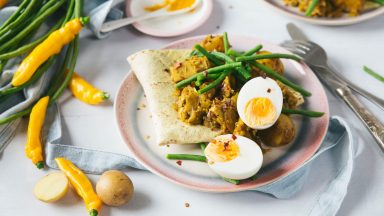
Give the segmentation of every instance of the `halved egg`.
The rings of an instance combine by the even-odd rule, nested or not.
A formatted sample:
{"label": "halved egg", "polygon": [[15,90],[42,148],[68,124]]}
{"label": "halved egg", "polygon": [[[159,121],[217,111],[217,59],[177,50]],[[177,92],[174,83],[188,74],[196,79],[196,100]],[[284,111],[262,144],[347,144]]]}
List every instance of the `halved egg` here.
{"label": "halved egg", "polygon": [[263,155],[261,149],[258,144],[251,140],[245,137],[230,134],[226,134],[217,137],[210,142],[207,146],[204,152],[208,162],[208,164],[213,171],[219,175],[226,178],[239,180],[246,179],[255,175],[260,169],[262,165],[263,161]]}
{"label": "halved egg", "polygon": [[260,130],[268,128],[272,126],[277,120],[281,113],[282,108],[283,104],[283,95],[281,89],[277,83],[273,79],[266,77],[256,77],[247,82],[241,89],[238,96],[237,103],[237,110],[240,117],[245,124],[251,128]]}

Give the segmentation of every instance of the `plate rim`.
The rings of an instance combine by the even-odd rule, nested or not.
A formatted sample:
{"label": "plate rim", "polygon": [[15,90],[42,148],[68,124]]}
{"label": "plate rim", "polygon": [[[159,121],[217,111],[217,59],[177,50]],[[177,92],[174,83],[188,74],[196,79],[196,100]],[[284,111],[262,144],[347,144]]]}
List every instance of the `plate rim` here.
{"label": "plate rim", "polygon": [[[254,189],[279,180],[294,172],[302,166],[308,160],[315,154],[320,147],[326,136],[329,125],[329,119],[330,115],[329,110],[329,101],[327,96],[323,85],[321,85],[322,92],[326,99],[324,104],[326,108],[324,117],[325,121],[324,132],[318,142],[317,148],[310,154],[305,159],[301,160],[298,166],[275,179],[263,182],[256,185],[250,185],[246,187],[239,187],[239,185],[232,185],[232,187],[227,188],[218,190],[220,189],[201,188],[194,185],[190,185],[183,182],[178,181],[162,173],[155,168],[149,165],[139,157],[138,158],[136,154],[131,143],[134,142],[130,138],[123,135],[125,131],[124,130],[119,123],[120,115],[119,113],[120,107],[119,99],[123,93],[124,84],[128,79],[132,79],[132,77],[138,81],[134,73],[130,69],[123,79],[119,86],[114,102],[114,110],[115,122],[121,139],[125,143],[135,159],[140,162],[143,166],[153,173],[163,178],[178,185],[191,189],[199,191],[220,193],[227,192],[234,192],[243,191],[251,189]],[[190,37],[175,41],[168,44],[162,47],[161,49],[166,49],[167,47],[182,43],[186,41],[201,38],[207,35],[200,35],[198,36]],[[264,41],[279,47],[286,50],[280,46],[257,37],[244,35],[233,35],[235,36],[247,38],[252,38],[260,41]],[[303,64],[311,73],[315,76],[314,72],[305,64]],[[315,77],[319,83],[321,82]]]}
{"label": "plate rim", "polygon": [[[172,37],[181,35],[186,34],[196,29],[205,23],[209,18],[212,13],[213,9],[213,0],[203,0],[204,3],[207,4],[207,12],[203,14],[201,18],[195,23],[188,28],[182,30],[171,32],[165,32],[157,31],[142,25],[138,22],[132,24],[136,29],[143,33],[154,36],[161,37]],[[127,16],[131,16],[132,15],[131,8],[131,2],[134,0],[126,0],[125,8],[125,12]]]}
{"label": "plate rim", "polygon": [[358,16],[346,19],[321,19],[309,17],[302,16],[298,14],[282,9],[284,8],[279,7],[271,2],[275,0],[263,0],[262,2],[269,7],[276,11],[293,18],[309,23],[317,25],[328,26],[344,26],[356,24],[366,21],[370,20],[384,14],[384,6],[381,6],[381,7],[374,10]]}

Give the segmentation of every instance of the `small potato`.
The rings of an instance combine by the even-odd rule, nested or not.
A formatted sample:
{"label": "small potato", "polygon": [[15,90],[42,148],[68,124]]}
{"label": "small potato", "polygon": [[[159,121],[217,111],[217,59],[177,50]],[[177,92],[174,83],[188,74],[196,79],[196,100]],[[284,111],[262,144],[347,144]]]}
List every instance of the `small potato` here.
{"label": "small potato", "polygon": [[129,202],[132,197],[134,190],[133,184],[129,177],[120,171],[114,170],[110,170],[103,173],[98,181],[96,185],[96,190],[97,194],[102,201],[106,204],[110,206],[120,206],[125,204]]}
{"label": "small potato", "polygon": [[258,135],[260,135],[260,137],[263,143],[269,146],[276,147],[278,147],[286,145],[290,143],[294,139],[296,131],[295,126],[293,122],[289,116],[282,114],[281,114],[275,124],[271,127],[267,129],[258,131]]}
{"label": "small potato", "polygon": [[64,173],[58,172],[54,173],[52,173],[47,175],[37,182],[34,188],[34,195],[40,200],[44,202],[54,202],[60,199],[67,193],[69,186],[69,182],[67,178]]}

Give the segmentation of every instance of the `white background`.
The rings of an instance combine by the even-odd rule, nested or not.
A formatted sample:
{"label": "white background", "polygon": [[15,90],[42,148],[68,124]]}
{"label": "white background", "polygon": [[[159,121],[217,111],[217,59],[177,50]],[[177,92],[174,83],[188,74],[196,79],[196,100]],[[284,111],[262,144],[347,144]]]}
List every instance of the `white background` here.
{"label": "white background", "polygon": [[[367,65],[384,74],[384,16],[364,23],[345,27],[327,27],[315,26],[289,19],[266,6],[260,1],[215,0],[213,13],[208,22],[190,34],[172,38],[156,38],[142,34],[131,27],[120,29],[104,40],[97,40],[93,38],[82,39],[80,49],[77,71],[97,86],[111,93],[113,101],[117,88],[130,68],[124,58],[137,51],[148,48],[155,49],[175,40],[190,36],[213,33],[225,32],[260,37],[275,43],[279,43],[288,38],[285,28],[286,23],[293,22],[300,26],[311,39],[322,45],[328,52],[332,62],[341,73],[360,86],[384,98],[384,85],[362,72],[362,66]],[[100,215],[146,215],[267,215],[306,215],[316,198],[315,194],[319,193],[329,181],[329,176],[334,172],[331,154],[324,154],[314,164],[308,179],[302,190],[293,198],[286,200],[279,200],[267,195],[255,192],[245,192],[226,194],[214,194],[192,191],[173,184],[146,171],[129,170],[126,172],[133,180],[135,187],[134,199],[127,205],[119,208],[104,207]],[[32,193],[33,187],[37,180],[53,170],[38,171],[26,158],[24,152],[26,125],[25,119],[15,138],[0,157],[0,215],[26,215],[30,216],[45,215],[87,215],[83,202],[71,192],[60,202],[53,204],[43,203],[35,199]],[[356,159],[354,172],[346,199],[342,205],[338,215],[350,215],[354,216],[367,215],[384,215],[383,199],[384,189],[384,159],[383,154],[364,127],[342,102],[328,94],[331,106],[331,114],[345,117],[358,134],[359,154]],[[70,135],[70,141],[76,145],[121,153],[130,154],[120,139],[115,126],[112,102],[104,106],[89,106],[73,99],[67,91],[61,98],[61,106],[65,119],[65,125]],[[383,111],[368,104],[370,109],[384,122]],[[185,202],[191,203],[189,209],[184,206]],[[92,181],[96,181],[99,176],[92,176]]]}

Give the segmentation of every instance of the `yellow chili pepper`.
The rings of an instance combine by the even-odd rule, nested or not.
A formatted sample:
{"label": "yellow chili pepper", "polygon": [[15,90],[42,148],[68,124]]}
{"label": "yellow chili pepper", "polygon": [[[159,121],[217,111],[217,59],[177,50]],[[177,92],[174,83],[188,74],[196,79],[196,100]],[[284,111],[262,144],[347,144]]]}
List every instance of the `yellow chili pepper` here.
{"label": "yellow chili pepper", "polygon": [[55,31],[49,35],[47,39],[46,39],[36,47],[33,50],[22,62],[15,73],[12,80],[12,86],[19,86],[27,82],[33,75],[40,66],[42,64],[49,58],[54,55],[59,53],[63,47],[74,39],[76,35],[80,32],[84,25],[89,21],[89,16],[84,18],[76,18],[68,22],[61,28]]}
{"label": "yellow chili pepper", "polygon": [[109,94],[98,89],[94,87],[76,73],[73,73],[73,75],[71,79],[69,84],[69,88],[75,97],[84,102],[90,104],[95,105],[100,103],[108,99],[109,98]]}
{"label": "yellow chili pepper", "polygon": [[82,197],[86,205],[87,210],[91,216],[97,216],[101,209],[102,203],[101,199],[96,194],[91,183],[85,174],[70,161],[64,158],[54,158],[58,166],[65,174],[76,191],[79,196]]}
{"label": "yellow chili pepper", "polygon": [[41,131],[43,124],[45,120],[46,111],[48,104],[49,100],[49,96],[47,96],[42,98],[36,103],[32,109],[28,126],[27,139],[25,150],[27,157],[31,159],[34,164],[40,169],[44,167],[43,158],[43,150],[41,140]]}
{"label": "yellow chili pepper", "polygon": [[0,0],[0,8],[3,8],[8,2],[8,0]]}

